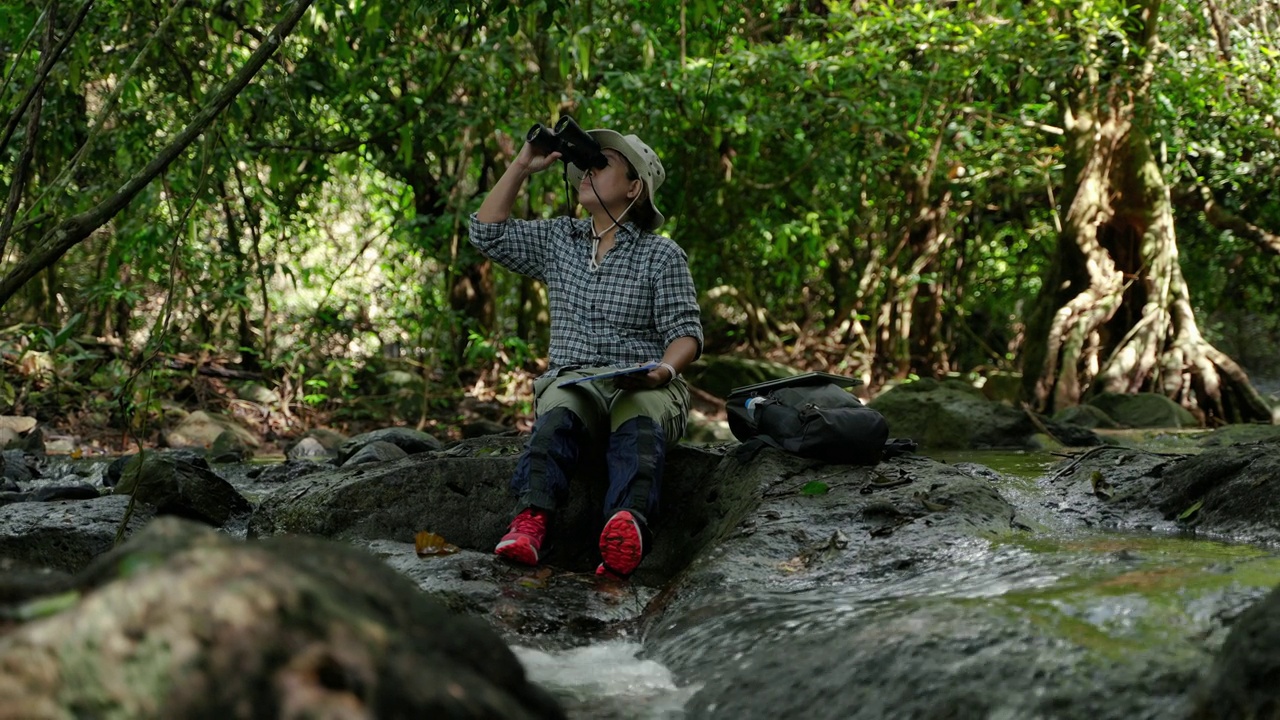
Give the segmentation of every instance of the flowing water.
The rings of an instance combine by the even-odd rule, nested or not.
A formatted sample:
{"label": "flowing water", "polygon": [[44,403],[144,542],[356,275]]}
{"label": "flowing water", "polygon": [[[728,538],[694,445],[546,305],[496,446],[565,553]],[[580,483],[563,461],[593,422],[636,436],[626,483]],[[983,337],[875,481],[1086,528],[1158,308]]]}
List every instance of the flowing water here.
{"label": "flowing water", "polygon": [[[840,697],[862,717],[1174,717],[1184,709],[1188,688],[1226,635],[1225,624],[1280,582],[1280,557],[1271,550],[1202,540],[1169,532],[1120,533],[1074,525],[1047,505],[1038,483],[1061,458],[1046,453],[968,452],[931,456],[944,462],[977,462],[1005,475],[998,489],[1036,529],[996,542],[975,538],[947,549],[946,561],[843,584],[776,583],[764,588],[727,583],[724,593],[692,612],[679,613],[642,637],[624,637],[567,649],[515,648],[533,678],[564,698],[574,717],[643,718],[720,717],[849,717]],[[932,703],[961,703],[953,715],[920,710]],[[982,711],[963,712],[966,701]],[[777,691],[761,689],[775,681]]]}

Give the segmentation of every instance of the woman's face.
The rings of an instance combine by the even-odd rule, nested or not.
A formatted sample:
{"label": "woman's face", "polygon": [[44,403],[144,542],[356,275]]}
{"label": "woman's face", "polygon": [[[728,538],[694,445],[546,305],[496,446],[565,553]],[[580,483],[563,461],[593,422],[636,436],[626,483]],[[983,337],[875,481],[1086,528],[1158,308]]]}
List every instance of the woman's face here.
{"label": "woman's face", "polygon": [[615,150],[606,148],[602,151],[609,162],[605,168],[589,170],[585,174],[579,188],[579,199],[582,205],[589,210],[598,210],[603,205],[611,209],[628,206],[641,192],[643,184],[639,179],[633,180],[628,178],[628,164],[625,158]]}

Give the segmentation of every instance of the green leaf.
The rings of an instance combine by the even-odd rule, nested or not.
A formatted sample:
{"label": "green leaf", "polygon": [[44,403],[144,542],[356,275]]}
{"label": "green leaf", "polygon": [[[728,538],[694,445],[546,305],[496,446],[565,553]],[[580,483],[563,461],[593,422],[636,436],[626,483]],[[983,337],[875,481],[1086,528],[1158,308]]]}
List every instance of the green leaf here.
{"label": "green leaf", "polygon": [[1200,499],[1178,515],[1177,520],[1180,521],[1185,521],[1189,519],[1199,511],[1203,505],[1203,499]]}
{"label": "green leaf", "polygon": [[68,591],[57,595],[38,598],[19,606],[14,613],[18,620],[27,621],[52,616],[70,608],[78,602],[81,594],[77,591]]}
{"label": "green leaf", "polygon": [[60,348],[69,338],[84,317],[83,313],[75,313],[66,323],[49,341],[50,349],[53,350]]}
{"label": "green leaf", "polygon": [[802,495],[819,495],[829,493],[829,486],[825,483],[818,481],[810,481],[803,486],[800,491]]}
{"label": "green leaf", "polygon": [[364,27],[366,34],[372,36],[382,27],[382,19],[380,6],[374,5],[369,8],[364,18]]}

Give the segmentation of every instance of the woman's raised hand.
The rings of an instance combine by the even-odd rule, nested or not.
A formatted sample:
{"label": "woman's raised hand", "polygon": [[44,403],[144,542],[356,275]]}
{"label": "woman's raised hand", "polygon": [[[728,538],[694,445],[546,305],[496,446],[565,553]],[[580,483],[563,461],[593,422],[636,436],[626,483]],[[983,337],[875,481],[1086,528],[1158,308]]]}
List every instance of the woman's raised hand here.
{"label": "woman's raised hand", "polygon": [[530,174],[543,171],[555,163],[561,156],[560,152],[545,153],[531,143],[525,143],[514,163],[523,165]]}

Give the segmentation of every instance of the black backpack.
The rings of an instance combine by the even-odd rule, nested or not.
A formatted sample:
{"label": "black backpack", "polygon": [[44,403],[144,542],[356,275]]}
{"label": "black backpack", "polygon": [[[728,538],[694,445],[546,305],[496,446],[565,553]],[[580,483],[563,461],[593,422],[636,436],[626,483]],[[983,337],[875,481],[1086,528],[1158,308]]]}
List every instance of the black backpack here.
{"label": "black backpack", "polygon": [[[844,388],[859,384],[858,380],[825,373],[809,373],[788,378],[737,388],[731,392],[726,402],[729,426],[735,437],[744,443],[743,450],[752,455],[763,444],[800,456],[840,464],[875,465],[884,457],[889,433],[887,422],[879,412],[865,406]],[[914,449],[914,443],[895,441],[892,455]]]}

